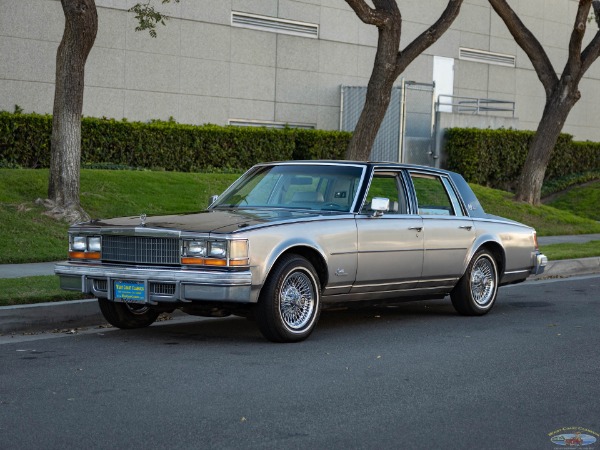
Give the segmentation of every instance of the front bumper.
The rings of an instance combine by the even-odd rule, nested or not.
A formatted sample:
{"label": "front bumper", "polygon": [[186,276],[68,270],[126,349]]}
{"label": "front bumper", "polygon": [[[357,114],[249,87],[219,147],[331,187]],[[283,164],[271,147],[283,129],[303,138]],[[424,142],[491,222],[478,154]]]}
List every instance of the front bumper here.
{"label": "front bumper", "polygon": [[537,252],[535,256],[535,259],[534,266],[531,271],[532,276],[533,275],[539,275],[543,273],[548,262],[548,259],[544,254]]}
{"label": "front bumper", "polygon": [[232,272],[225,272],[161,268],[140,268],[63,262],[55,264],[54,272],[60,277],[60,285],[62,289],[73,290],[114,301],[122,301],[114,297],[114,281],[144,282],[145,302],[149,304],[168,303],[189,303],[195,301],[204,301],[249,303],[256,302],[252,293],[252,276],[250,271]]}

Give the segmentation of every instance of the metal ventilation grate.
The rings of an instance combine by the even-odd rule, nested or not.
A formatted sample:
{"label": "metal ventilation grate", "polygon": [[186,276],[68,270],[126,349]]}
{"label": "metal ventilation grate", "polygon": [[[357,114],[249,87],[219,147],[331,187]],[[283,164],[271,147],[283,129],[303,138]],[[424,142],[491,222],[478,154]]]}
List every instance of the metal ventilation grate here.
{"label": "metal ventilation grate", "polygon": [[477,62],[511,67],[515,67],[516,56],[512,55],[502,54],[473,49],[463,48],[459,48],[459,59]]}
{"label": "metal ventilation grate", "polygon": [[319,25],[271,17],[232,11],[231,20],[232,26],[247,28],[263,31],[280,33],[311,38],[318,38],[319,34]]}
{"label": "metal ventilation grate", "polygon": [[277,122],[271,121],[250,120],[244,119],[229,119],[229,125],[243,127],[260,127],[281,129],[288,128],[312,129],[316,129],[316,124],[304,123]]}

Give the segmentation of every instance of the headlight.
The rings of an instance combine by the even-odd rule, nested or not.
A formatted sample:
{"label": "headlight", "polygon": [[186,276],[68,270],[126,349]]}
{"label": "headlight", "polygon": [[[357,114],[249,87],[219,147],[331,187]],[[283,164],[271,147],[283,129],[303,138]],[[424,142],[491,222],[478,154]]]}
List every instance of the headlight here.
{"label": "headlight", "polygon": [[84,236],[73,236],[72,244],[71,246],[71,250],[76,251],[86,251],[87,249],[87,238]]}
{"label": "headlight", "polygon": [[88,239],[87,250],[91,252],[100,252],[101,250],[101,237],[99,236],[95,236],[93,237],[89,237]]}
{"label": "headlight", "polygon": [[207,246],[205,241],[187,241],[185,249],[185,255],[191,257],[205,257],[207,253]]}
{"label": "headlight", "polygon": [[220,258],[225,258],[227,254],[227,242],[225,241],[213,241],[211,242],[210,243],[210,248],[209,257]]}

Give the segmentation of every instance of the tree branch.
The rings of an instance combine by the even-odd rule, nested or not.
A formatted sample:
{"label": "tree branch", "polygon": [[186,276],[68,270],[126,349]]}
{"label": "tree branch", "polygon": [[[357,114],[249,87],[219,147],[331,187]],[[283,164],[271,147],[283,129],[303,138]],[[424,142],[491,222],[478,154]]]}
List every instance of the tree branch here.
{"label": "tree branch", "polygon": [[364,0],[346,0],[346,3],[351,7],[362,22],[379,27],[383,26],[388,19],[388,15],[383,12],[383,11],[371,8]]}
{"label": "tree branch", "polygon": [[583,37],[584,37],[588,18],[592,0],[580,0],[573,28],[570,39],[568,50],[569,52],[567,62],[563,71],[563,76],[566,75],[577,79],[581,68],[581,53]]}
{"label": "tree branch", "polygon": [[545,51],[540,43],[530,30],[526,27],[514,11],[505,0],[488,0],[492,7],[502,20],[517,43],[529,58],[545,90],[547,97],[550,95],[559,80],[553,67]]}
{"label": "tree branch", "polygon": [[448,4],[438,20],[425,31],[406,46],[404,50],[399,52],[396,59],[396,76],[400,75],[413,60],[434,43],[445,33],[452,24],[458,15],[463,2],[463,0],[449,0]]}
{"label": "tree branch", "polygon": [[600,29],[582,53],[581,56],[580,79],[589,68],[597,59],[600,55]]}

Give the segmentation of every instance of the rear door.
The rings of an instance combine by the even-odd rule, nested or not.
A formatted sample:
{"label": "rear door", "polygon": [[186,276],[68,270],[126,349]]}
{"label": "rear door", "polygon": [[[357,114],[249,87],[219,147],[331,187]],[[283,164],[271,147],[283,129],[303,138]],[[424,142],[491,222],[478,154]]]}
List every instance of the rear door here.
{"label": "rear door", "polygon": [[417,171],[409,171],[415,190],[418,213],[423,222],[424,250],[423,269],[418,288],[452,287],[461,276],[466,266],[468,253],[474,242],[476,235],[473,221],[469,218],[463,210],[449,178],[443,175]]}

